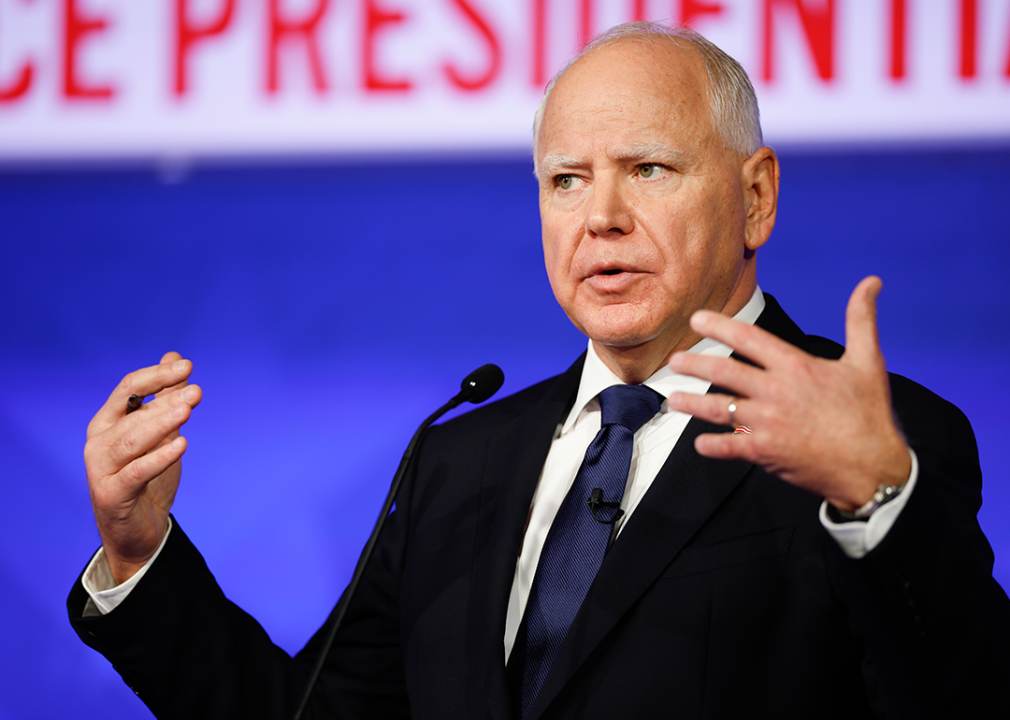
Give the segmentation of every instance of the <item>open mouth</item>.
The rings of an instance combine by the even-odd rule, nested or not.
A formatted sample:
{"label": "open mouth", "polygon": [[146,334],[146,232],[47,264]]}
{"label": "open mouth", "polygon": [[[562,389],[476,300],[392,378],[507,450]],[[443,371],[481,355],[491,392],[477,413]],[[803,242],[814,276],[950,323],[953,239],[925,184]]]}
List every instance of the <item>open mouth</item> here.
{"label": "open mouth", "polygon": [[605,270],[600,274],[610,276],[619,274],[623,272],[621,269],[611,269],[609,270]]}

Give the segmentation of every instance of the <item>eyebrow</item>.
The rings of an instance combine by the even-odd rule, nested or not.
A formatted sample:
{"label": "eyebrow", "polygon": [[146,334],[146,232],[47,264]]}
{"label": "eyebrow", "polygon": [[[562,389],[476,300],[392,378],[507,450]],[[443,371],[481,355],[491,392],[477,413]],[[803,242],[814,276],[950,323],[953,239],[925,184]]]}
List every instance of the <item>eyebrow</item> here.
{"label": "eyebrow", "polygon": [[544,157],[540,164],[539,173],[542,179],[550,178],[560,170],[585,166],[588,162],[581,158],[570,156],[554,154]]}
{"label": "eyebrow", "polygon": [[[690,156],[686,153],[663,143],[655,142],[619,148],[607,155],[609,159],[618,162],[657,162],[674,167],[682,167],[691,165]],[[541,179],[549,179],[560,171],[584,167],[590,163],[587,159],[565,155],[556,154],[545,156],[540,164],[539,174]]]}
{"label": "eyebrow", "polygon": [[644,162],[653,161],[672,166],[684,166],[690,164],[689,154],[663,143],[655,142],[626,147],[607,154],[610,159],[619,162]]}

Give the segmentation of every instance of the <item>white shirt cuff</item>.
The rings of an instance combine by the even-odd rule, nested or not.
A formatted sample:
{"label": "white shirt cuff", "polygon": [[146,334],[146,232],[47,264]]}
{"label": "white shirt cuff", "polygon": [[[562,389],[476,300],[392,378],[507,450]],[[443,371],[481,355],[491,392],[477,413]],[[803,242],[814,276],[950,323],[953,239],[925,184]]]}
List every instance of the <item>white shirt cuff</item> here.
{"label": "white shirt cuff", "polygon": [[834,523],[827,514],[827,501],[822,502],[819,514],[821,523],[849,557],[856,559],[861,558],[874,549],[884,538],[898,517],[913,492],[918,473],[918,463],[916,453],[910,447],[911,469],[909,477],[902,492],[892,500],[881,506],[864,522]]}
{"label": "white shirt cuff", "polygon": [[99,548],[86,568],[82,577],[82,583],[90,598],[84,612],[84,616],[104,615],[109,613],[121,604],[140,581],[155,561],[164,547],[172,528],[172,521],[170,516],[164,538],[154,554],[137,573],[120,585],[116,585],[103,548]]}

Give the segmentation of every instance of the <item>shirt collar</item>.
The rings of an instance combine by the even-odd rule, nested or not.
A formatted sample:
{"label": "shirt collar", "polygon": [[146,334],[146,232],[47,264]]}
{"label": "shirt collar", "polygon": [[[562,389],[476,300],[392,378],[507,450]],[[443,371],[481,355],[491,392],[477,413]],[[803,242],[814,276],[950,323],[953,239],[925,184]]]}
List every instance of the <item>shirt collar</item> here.
{"label": "shirt collar", "polygon": [[[583,412],[599,411],[597,396],[607,387],[625,383],[602,362],[590,340],[575,403],[561,429],[561,436],[570,432]],[[660,413],[668,412],[665,398],[675,391],[702,393],[707,392],[710,382],[676,373],[665,364],[646,380],[643,384],[659,393],[664,399]],[[732,318],[753,325],[765,307],[765,302],[762,291],[756,286],[752,299]],[[729,346],[710,338],[704,338],[687,351],[717,357],[729,357],[733,351]]]}

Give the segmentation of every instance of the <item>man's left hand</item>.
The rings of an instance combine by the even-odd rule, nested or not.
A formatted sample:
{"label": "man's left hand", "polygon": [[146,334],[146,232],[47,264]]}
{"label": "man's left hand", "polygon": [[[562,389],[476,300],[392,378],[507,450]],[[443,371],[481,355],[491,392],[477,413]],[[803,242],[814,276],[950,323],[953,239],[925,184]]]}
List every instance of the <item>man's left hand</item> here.
{"label": "man's left hand", "polygon": [[[894,421],[885,362],[879,347],[876,320],[876,300],[882,284],[878,277],[869,277],[860,282],[850,297],[846,314],[846,350],[838,361],[814,357],[759,328],[707,310],[694,313],[690,325],[700,335],[721,341],[760,366],[755,367],[731,358],[716,358],[688,353],[675,353],[669,365],[676,372],[701,378],[738,395],[674,393],[669,397],[669,407],[714,423],[747,427],[748,432],[700,435],[696,440],[696,451],[709,458],[750,460],[788,482],[821,495],[841,510],[852,511],[870,500],[880,484],[899,485],[907,480],[912,466],[906,443]],[[735,402],[735,412],[730,413],[730,404]]]}

